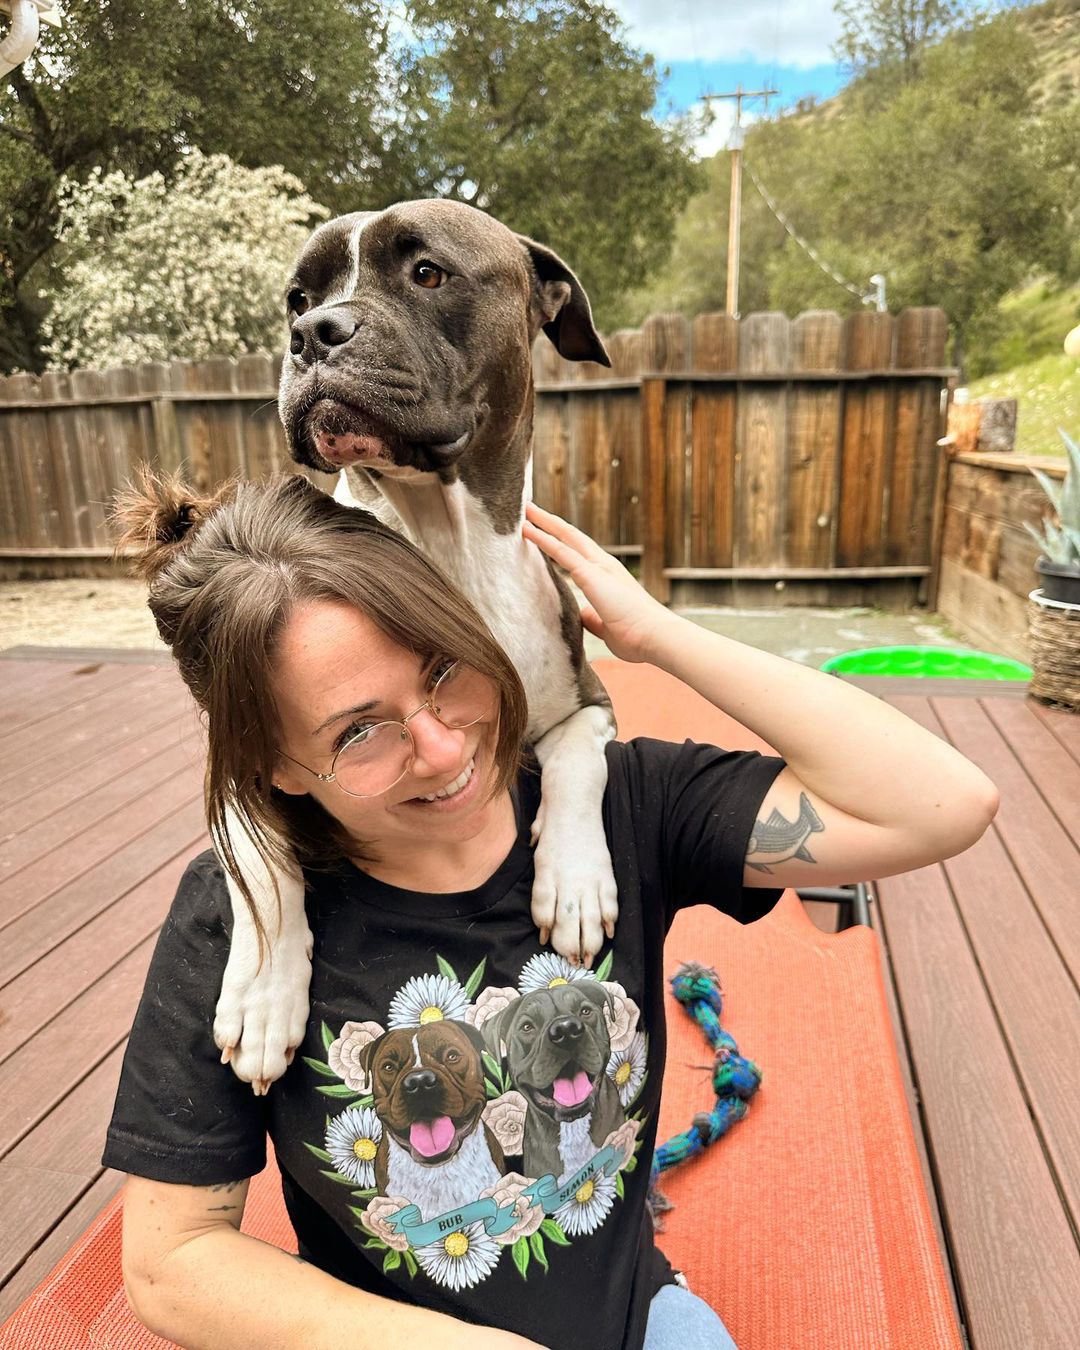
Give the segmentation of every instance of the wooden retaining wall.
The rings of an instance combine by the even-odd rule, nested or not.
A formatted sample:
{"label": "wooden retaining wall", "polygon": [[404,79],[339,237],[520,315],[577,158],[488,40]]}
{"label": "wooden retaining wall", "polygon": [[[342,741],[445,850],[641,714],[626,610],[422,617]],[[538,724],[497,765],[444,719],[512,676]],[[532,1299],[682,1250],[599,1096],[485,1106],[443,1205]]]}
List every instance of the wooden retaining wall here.
{"label": "wooden retaining wall", "polygon": [[1040,549],[1024,528],[1025,521],[1036,526],[1049,509],[1045,495],[1030,471],[1032,464],[1059,479],[1064,477],[1065,463],[1060,459],[1020,457],[1010,453],[986,454],[956,454],[949,464],[937,605],[939,611],[974,645],[1028,660],[1026,596],[1041,583],[1033,567]]}

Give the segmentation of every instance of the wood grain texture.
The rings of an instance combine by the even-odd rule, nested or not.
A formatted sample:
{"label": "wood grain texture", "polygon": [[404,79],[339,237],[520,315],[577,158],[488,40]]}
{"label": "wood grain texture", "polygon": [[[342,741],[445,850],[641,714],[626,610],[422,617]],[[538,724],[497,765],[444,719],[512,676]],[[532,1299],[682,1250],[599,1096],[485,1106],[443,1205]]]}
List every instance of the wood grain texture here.
{"label": "wood grain texture", "polygon": [[834,371],[840,366],[843,329],[839,315],[825,311],[813,311],[800,315],[791,326],[791,351],[793,376],[787,454],[783,558],[791,566],[824,567],[834,563],[835,511],[844,395],[839,386],[799,383],[798,374],[810,371]]}
{"label": "wood grain texture", "polygon": [[[742,384],[739,390],[736,438],[736,481],[737,503],[734,536],[734,563],[739,566],[762,565],[781,557],[783,544],[784,484],[788,439],[788,392],[785,386]],[[739,374],[790,368],[791,322],[781,313],[750,315],[741,322],[739,340]]]}

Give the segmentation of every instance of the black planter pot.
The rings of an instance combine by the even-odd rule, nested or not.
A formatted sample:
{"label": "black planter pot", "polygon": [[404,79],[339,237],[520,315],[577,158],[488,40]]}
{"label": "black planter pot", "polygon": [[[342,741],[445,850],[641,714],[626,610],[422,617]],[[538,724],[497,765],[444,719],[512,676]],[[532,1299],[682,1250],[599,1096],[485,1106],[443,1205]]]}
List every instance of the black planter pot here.
{"label": "black planter pot", "polygon": [[1044,557],[1038,557],[1035,567],[1043,582],[1042,587],[1043,593],[1047,599],[1063,603],[1080,605],[1080,568],[1066,566],[1051,562]]}

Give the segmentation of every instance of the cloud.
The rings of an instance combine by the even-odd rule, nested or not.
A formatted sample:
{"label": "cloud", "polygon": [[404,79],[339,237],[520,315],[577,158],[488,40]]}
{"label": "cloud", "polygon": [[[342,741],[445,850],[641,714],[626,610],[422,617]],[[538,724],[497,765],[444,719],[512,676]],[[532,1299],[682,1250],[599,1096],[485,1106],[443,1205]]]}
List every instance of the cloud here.
{"label": "cloud", "polygon": [[748,58],[785,67],[807,68],[833,62],[831,47],[841,28],[831,0],[725,0],[718,6],[714,0],[671,0],[666,4],[657,4],[655,0],[608,0],[626,24],[631,43],[653,54],[662,62],[678,60],[727,61]]}
{"label": "cloud", "polygon": [[[727,148],[734,123],[735,113],[734,101],[718,100],[712,102],[714,120],[708,130],[692,144],[698,158],[708,158]],[[751,111],[744,105],[741,121],[744,128],[755,122],[760,114]],[[699,102],[694,104],[690,110],[696,115],[702,113],[704,104]]]}

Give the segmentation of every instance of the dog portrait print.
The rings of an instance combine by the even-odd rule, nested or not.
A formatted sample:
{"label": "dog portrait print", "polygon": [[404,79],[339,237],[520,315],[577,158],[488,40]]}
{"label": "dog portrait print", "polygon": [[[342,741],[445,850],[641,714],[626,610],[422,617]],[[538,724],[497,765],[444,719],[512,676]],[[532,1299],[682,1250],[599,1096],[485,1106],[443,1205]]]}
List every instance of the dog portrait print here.
{"label": "dog portrait print", "polygon": [[385,1021],[346,1021],[337,1032],[323,1024],[324,1059],[304,1058],[316,1076],[315,1090],[334,1103],[321,1141],[305,1143],[343,1211],[386,1272],[402,1269],[453,1290],[473,1287],[488,1277],[507,1253],[524,1279],[532,1263],[546,1271],[549,1248],[583,1240],[602,1227],[623,1195],[623,1171],[634,1167],[644,1115],[632,1110],[646,1080],[648,1041],[637,1006],[611,975],[611,955],[594,974],[551,953],[538,953],[524,965],[515,986],[483,986],[484,960],[464,982],[441,956],[435,972],[414,975],[390,998]]}

